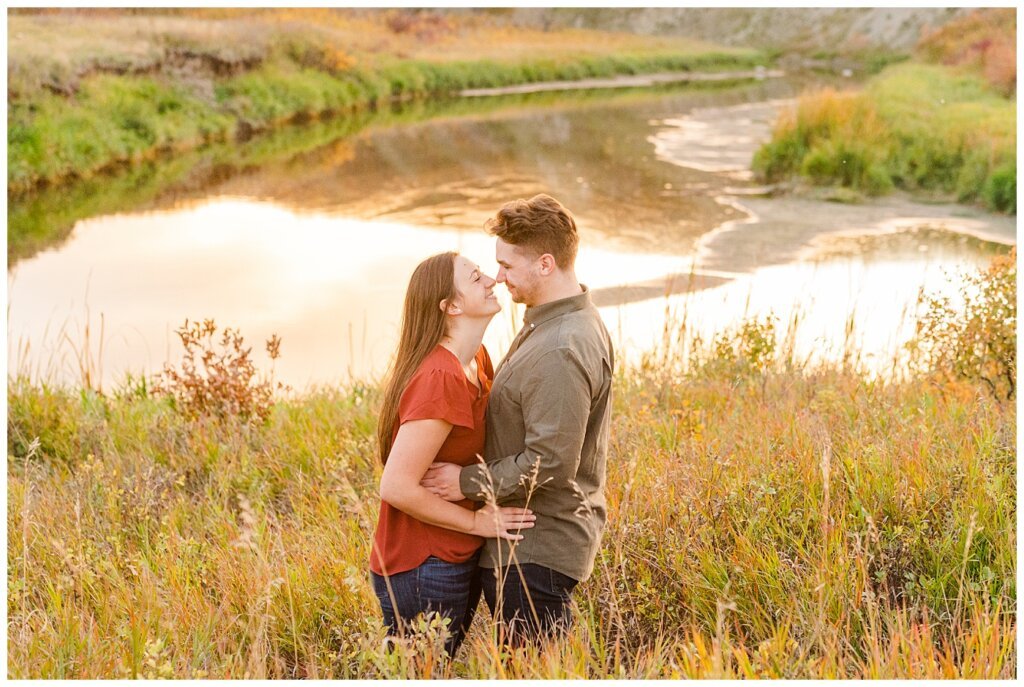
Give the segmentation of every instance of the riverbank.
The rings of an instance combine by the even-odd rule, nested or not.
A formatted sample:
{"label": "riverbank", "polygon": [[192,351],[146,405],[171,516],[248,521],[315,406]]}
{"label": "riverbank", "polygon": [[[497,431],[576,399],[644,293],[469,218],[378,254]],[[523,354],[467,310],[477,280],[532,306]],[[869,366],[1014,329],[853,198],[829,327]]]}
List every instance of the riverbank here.
{"label": "riverbank", "polygon": [[753,68],[766,62],[757,51],[720,47],[698,41],[563,29],[551,32],[490,24],[484,16],[444,16],[415,11],[363,12],[319,9],[307,10],[67,11],[43,14],[13,14],[9,19],[9,78],[8,191],[15,193],[76,178],[86,178],[111,166],[148,160],[167,152],[178,154],[213,142],[242,138],[291,122],[319,119],[389,106],[392,102],[450,95],[466,89],[646,73]]}
{"label": "riverbank", "polygon": [[[946,379],[926,374],[891,383],[870,382],[846,366],[795,367],[778,354],[773,327],[754,321],[721,338],[683,371],[678,360],[654,358],[617,374],[607,485],[608,523],[594,576],[577,589],[573,630],[542,653],[530,648],[503,655],[495,645],[482,610],[457,661],[441,662],[437,628],[388,653],[365,566],[377,512],[378,463],[372,443],[380,390],[371,384],[319,391],[272,405],[266,422],[248,424],[233,416],[190,421],[185,403],[173,405],[136,379],[107,397],[86,389],[55,389],[15,379],[8,388],[8,556],[9,674],[19,678],[166,677],[463,678],[1010,678],[1016,674],[1015,406],[977,379]],[[953,316],[929,341],[931,350],[983,332]],[[1004,261],[989,282],[1015,302],[1015,267]],[[998,338],[1015,328],[998,312],[987,334]]]}
{"label": "riverbank", "polygon": [[[651,101],[681,91],[708,96],[737,87],[737,82],[703,81],[686,85],[666,84],[639,89],[625,88],[564,92],[551,91],[507,96],[435,98],[411,101],[374,111],[363,109],[341,116],[282,126],[244,141],[217,141],[196,149],[163,156],[63,184],[41,188],[12,199],[8,212],[8,261],[10,266],[66,239],[77,220],[100,215],[166,209],[205,198],[208,193],[241,193],[231,181],[240,177],[271,176],[245,193],[278,198],[288,205],[304,209],[318,206],[298,191],[319,187],[318,174],[331,175],[333,168],[352,160],[361,141],[374,140],[383,132],[407,129],[421,123],[513,117],[532,112],[556,112],[569,109]],[[366,169],[357,178],[342,182],[343,188],[358,184],[360,199],[387,189],[381,202],[391,208],[397,191],[388,187],[389,175],[401,174],[413,161],[396,162],[382,152],[361,163]],[[433,168],[445,165],[452,145],[429,136],[415,149],[406,148],[418,167]],[[515,152],[505,140],[488,138],[485,149],[497,147],[511,155]],[[478,148],[456,146],[460,157],[479,155]],[[762,81],[748,80],[739,82],[753,89]],[[536,154],[551,157],[546,148]],[[454,176],[436,183],[450,183]],[[614,122],[603,122],[606,126],[614,128]],[[615,158],[609,164],[622,164]],[[461,174],[449,168],[446,173]]]}

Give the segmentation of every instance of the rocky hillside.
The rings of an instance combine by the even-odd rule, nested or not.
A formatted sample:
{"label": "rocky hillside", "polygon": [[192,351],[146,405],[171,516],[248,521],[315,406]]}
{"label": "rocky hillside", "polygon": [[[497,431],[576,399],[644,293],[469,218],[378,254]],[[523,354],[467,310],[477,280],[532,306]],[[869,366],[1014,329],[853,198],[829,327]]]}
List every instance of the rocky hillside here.
{"label": "rocky hillside", "polygon": [[970,8],[621,8],[526,8],[507,11],[506,18],[511,22],[533,26],[586,28],[649,34],[693,37],[721,44],[807,53],[853,53],[867,51],[910,52],[925,31],[934,29],[953,19],[970,12]]}

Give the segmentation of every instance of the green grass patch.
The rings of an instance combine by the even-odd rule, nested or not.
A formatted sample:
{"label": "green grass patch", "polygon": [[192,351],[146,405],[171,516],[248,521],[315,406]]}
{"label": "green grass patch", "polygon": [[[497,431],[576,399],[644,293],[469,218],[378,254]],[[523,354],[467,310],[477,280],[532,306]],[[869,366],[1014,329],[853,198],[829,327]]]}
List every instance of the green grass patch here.
{"label": "green grass patch", "polygon": [[802,96],[796,108],[781,119],[771,139],[755,156],[754,168],[771,181],[797,175],[819,185],[835,184],[877,194],[893,188],[940,193],[964,202],[980,202],[998,211],[1015,213],[1016,103],[992,91],[981,78],[939,66],[903,64],[888,68],[870,81],[862,92],[837,93],[827,90]]}
{"label": "green grass patch", "polygon": [[42,95],[33,102],[12,104],[9,116],[8,139],[8,185],[13,191],[24,190],[41,181],[53,181],[71,176],[86,177],[114,163],[143,159],[162,149],[193,147],[210,140],[223,137],[231,131],[232,123],[228,116],[209,107],[199,99],[177,87],[148,78],[101,75],[86,80],[73,101],[51,94]]}

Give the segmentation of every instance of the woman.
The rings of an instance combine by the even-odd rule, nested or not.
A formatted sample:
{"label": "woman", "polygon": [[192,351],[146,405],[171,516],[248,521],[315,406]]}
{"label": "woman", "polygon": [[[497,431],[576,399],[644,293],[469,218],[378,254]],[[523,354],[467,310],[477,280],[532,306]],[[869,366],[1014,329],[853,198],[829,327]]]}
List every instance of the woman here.
{"label": "woman", "polygon": [[487,506],[476,511],[474,501],[448,502],[419,485],[429,465],[436,460],[464,466],[476,462],[484,447],[484,417],[493,371],[489,357],[481,342],[485,329],[500,307],[492,291],[495,283],[466,258],[450,252],[427,258],[413,272],[406,295],[397,356],[386,382],[378,429],[380,456],[384,466],[380,487],[381,505],[370,562],[374,587],[390,635],[400,634],[418,613],[436,612],[450,620],[446,649],[453,657],[471,623],[479,597],[477,561],[484,537],[500,537],[515,541],[523,538],[517,530],[532,527],[535,517],[528,509]]}

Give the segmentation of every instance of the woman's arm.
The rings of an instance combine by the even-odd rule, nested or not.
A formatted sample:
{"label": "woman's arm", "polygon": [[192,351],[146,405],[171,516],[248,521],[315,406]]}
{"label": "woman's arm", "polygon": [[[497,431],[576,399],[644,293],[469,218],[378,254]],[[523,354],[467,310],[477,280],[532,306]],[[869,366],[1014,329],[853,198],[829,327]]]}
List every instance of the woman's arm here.
{"label": "woman's arm", "polygon": [[448,529],[484,537],[496,537],[516,541],[523,538],[516,530],[533,527],[535,516],[527,509],[486,507],[473,511],[448,502],[421,486],[420,482],[452,428],[452,424],[440,419],[412,420],[401,425],[391,449],[382,474],[380,486],[380,498],[396,508],[421,521]]}

